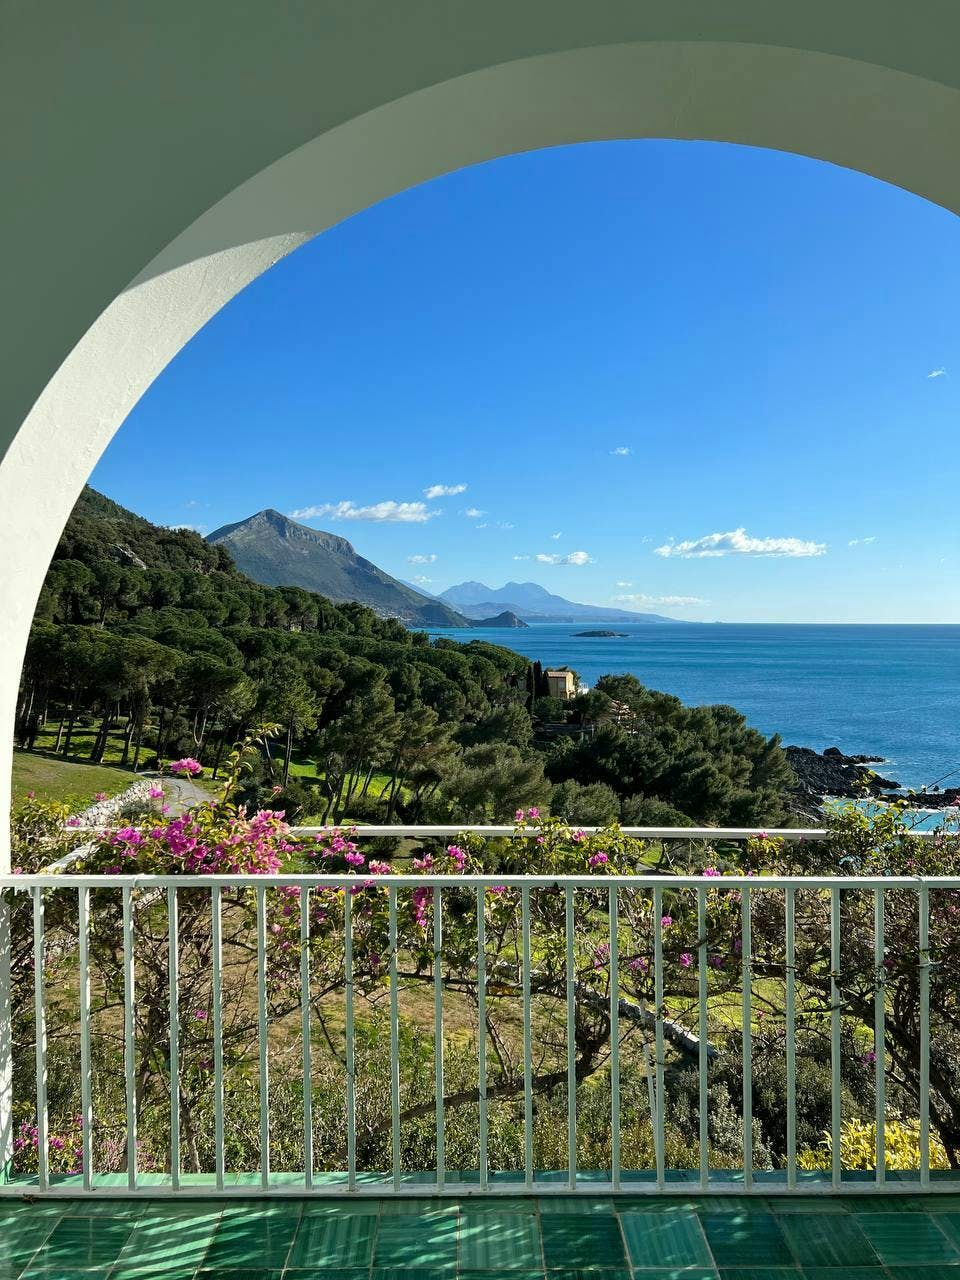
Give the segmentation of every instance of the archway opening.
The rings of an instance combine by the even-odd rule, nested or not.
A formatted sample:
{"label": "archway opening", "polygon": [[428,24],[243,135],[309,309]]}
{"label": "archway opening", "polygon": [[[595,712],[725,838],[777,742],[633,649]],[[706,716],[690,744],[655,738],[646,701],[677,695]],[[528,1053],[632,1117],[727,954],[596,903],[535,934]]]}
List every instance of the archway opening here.
{"label": "archway opening", "polygon": [[[864,640],[820,635],[819,667],[832,679],[833,701],[810,694],[809,672],[789,671],[818,640],[808,625],[840,621],[823,602],[905,604],[881,586],[898,565],[873,558],[943,525],[935,508],[922,528],[899,476],[858,462],[886,456],[919,412],[941,448],[950,421],[949,280],[942,277],[953,221],[928,208],[927,239],[915,235],[910,197],[886,189],[890,221],[873,225],[857,203],[878,189],[859,175],[824,170],[823,200],[804,205],[799,194],[815,163],[720,148],[642,144],[533,155],[456,176],[365,215],[277,266],[203,332],[142,401],[94,482],[153,519],[146,529],[90,496],[72,522],[43,597],[41,626],[119,639],[125,655],[80,649],[73,664],[85,679],[45,727],[31,704],[23,726],[48,756],[85,748],[92,758],[189,755],[214,773],[239,724],[275,718],[290,735],[273,761],[263,739],[258,804],[292,771],[320,805],[305,818],[504,818],[504,805],[638,824],[784,821],[775,695],[792,688],[795,713],[831,714],[847,727],[863,701],[849,686],[877,656]],[[466,611],[439,639],[414,641],[399,622],[343,604],[326,612],[300,581],[274,586],[247,534],[304,538],[288,521],[351,537],[396,583],[409,576],[428,609]],[[556,609],[580,604],[582,622],[530,617],[530,600],[509,597],[533,569]],[[520,220],[514,198],[477,201],[476,186],[498,171],[542,202]],[[605,192],[599,175],[611,154],[653,156],[629,201],[619,173]],[[560,1109],[545,1106],[536,1126],[539,1159],[556,1167]],[[527,627],[486,627],[461,651],[488,596]],[[601,1080],[598,1040],[573,1068],[566,1101],[586,1110],[576,1071]],[[767,704],[760,734],[737,718],[744,679]],[[740,163],[769,165],[754,189],[717,175]],[[231,578],[218,546],[241,556],[265,590]],[[163,530],[175,525],[218,526],[213,545]],[[518,1166],[517,1126],[505,1125],[500,1165]],[[274,428],[279,419],[296,421],[296,467]],[[631,1161],[661,1161],[638,1125]],[[431,228],[422,201],[441,192],[444,225]],[[760,600],[752,638],[738,626],[746,600]],[[625,1071],[640,1097],[644,1060],[625,1054]],[[374,247],[359,280],[349,238]],[[675,948],[679,992],[694,952]],[[903,619],[876,612],[842,619],[871,625]],[[856,1086],[869,1093],[870,1063],[861,1051]],[[891,262],[892,228],[914,240]],[[251,357],[237,370],[237,334],[251,340]],[[180,650],[179,671],[165,670],[159,649]],[[925,316],[925,332],[901,308],[908,296]],[[609,220],[600,230],[583,210],[601,203]],[[529,646],[554,646],[536,673]],[[680,1158],[692,1158],[695,1134],[688,1123]],[[628,612],[666,614],[670,621],[631,621]],[[601,942],[581,962],[604,969]],[[873,743],[844,739],[844,749],[870,754]],[[704,692],[674,682],[705,673]],[[712,248],[722,245],[733,261],[719,269]],[[692,187],[677,178],[699,156]],[[549,179],[552,166],[571,166],[557,187]],[[471,1115],[460,1152],[475,1149]],[[93,553],[90,580],[73,568]],[[635,976],[651,962],[637,946]],[[56,647],[49,668],[69,668]],[[415,999],[401,1010],[416,1025]],[[319,1158],[336,1169],[337,1148]],[[817,1036],[803,1050],[815,1063]]]}

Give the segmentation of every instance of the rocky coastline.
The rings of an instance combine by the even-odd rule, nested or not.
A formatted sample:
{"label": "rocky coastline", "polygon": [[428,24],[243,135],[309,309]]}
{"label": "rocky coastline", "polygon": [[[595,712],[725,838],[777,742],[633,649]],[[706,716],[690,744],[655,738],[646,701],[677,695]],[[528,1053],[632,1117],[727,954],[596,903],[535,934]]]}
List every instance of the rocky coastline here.
{"label": "rocky coastline", "polygon": [[819,814],[824,798],[861,799],[865,797],[882,798],[885,794],[899,789],[900,783],[895,780],[881,777],[871,766],[882,762],[882,758],[865,755],[846,755],[836,747],[829,747],[821,753],[805,747],[788,746],[784,750],[798,783],[792,792],[796,809],[802,814],[815,815]]}
{"label": "rocky coastline", "polygon": [[836,747],[829,747],[821,753],[805,747],[788,746],[783,749],[798,782],[793,792],[796,811],[809,815],[819,813],[824,798],[855,799],[870,798],[889,801],[907,798],[911,809],[945,809],[960,806],[960,786],[906,793],[899,781],[884,777],[871,766],[883,763],[883,758],[869,755],[846,755]]}

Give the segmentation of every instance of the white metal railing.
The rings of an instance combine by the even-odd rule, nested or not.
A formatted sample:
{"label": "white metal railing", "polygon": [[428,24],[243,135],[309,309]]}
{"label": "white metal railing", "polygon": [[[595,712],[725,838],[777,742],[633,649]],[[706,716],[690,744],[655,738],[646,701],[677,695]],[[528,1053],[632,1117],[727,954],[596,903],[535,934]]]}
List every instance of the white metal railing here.
{"label": "white metal railing", "polygon": [[[46,1195],[250,1194],[250,1185],[236,1185],[226,1157],[222,980],[224,967],[222,912],[224,892],[244,887],[255,891],[257,1053],[260,1106],[259,1192],[270,1195],[341,1195],[601,1192],[662,1193],[671,1189],[678,1174],[704,1193],[784,1193],[949,1190],[952,1184],[930,1179],[930,891],[960,889],[960,878],[725,876],[719,880],[687,875],[458,875],[417,873],[377,876],[372,891],[387,895],[391,1167],[374,1175],[358,1168],[353,896],[344,892],[343,972],[346,1108],[346,1168],[339,1178],[316,1174],[314,1160],[309,896],[318,889],[357,890],[359,876],[314,874],[133,876],[76,874],[0,876],[0,890],[31,895],[36,1116],[38,1169],[30,1190]],[[885,992],[878,980],[874,1002],[876,1169],[870,1181],[846,1179],[841,1164],[841,894],[850,890],[873,895],[875,966],[882,973],[885,958],[884,911],[888,893],[905,890],[917,895],[921,1051],[919,1065],[919,1168],[915,1181],[888,1181],[885,1146],[886,1106]],[[829,901],[830,955],[831,1170],[822,1180],[808,1180],[797,1165],[797,984],[794,955],[797,894],[813,890]],[[402,1164],[398,894],[429,889],[432,905],[435,1166],[428,1181],[410,1179]],[[489,999],[486,893],[495,887],[519,893],[524,1156],[518,1182],[490,1167],[487,1002]],[[541,1181],[534,1165],[534,1043],[531,896],[545,889],[564,893],[567,1066],[567,1165],[563,1180]],[[300,890],[299,1032],[302,1050],[304,1168],[295,1180],[275,1178],[270,1166],[270,1095],[266,893],[291,886]],[[209,893],[213,1041],[214,1167],[206,1183],[184,1175],[181,1160],[178,894],[198,888]],[[476,965],[479,1168],[467,1178],[448,1171],[445,1144],[443,913],[447,894],[465,889],[476,894]],[[708,1040],[710,982],[707,933],[707,894],[719,890],[740,893],[743,1084],[742,1169],[737,1177],[710,1167],[708,1084],[713,1051]],[[168,1176],[145,1178],[138,1168],[135,1050],[137,892],[167,902],[170,1156]],[[578,1085],[574,1029],[578,995],[574,927],[576,894],[605,889],[609,975],[610,1163],[606,1173],[578,1168]],[[755,896],[773,891],[783,895],[787,1162],[775,1175],[755,1168],[752,1133],[753,961],[751,936]],[[123,1069],[126,1112],[126,1182],[100,1179],[94,1167],[94,1072],[91,1036],[91,892],[119,894],[122,908]],[[82,1172],[76,1176],[52,1175],[48,1162],[46,904],[52,895],[75,895],[79,1069],[82,1124]],[[699,1165],[694,1171],[668,1169],[665,1152],[666,1043],[672,1026],[664,1008],[663,893],[692,893],[697,904],[696,1035],[690,1034],[698,1069]],[[650,1170],[624,1169],[621,1164],[621,1018],[638,1012],[620,991],[620,910],[637,893],[652,897],[653,1009],[640,1009],[653,1035],[653,1061],[646,1064],[655,1157]],[[514,827],[359,827],[355,837],[451,837],[468,831],[489,836],[514,835]],[[625,828],[625,834],[670,841],[742,840],[761,833],[751,829]],[[824,831],[791,829],[764,833],[788,840],[822,838]],[[0,1185],[0,1195],[23,1195],[24,1178],[11,1177]],[[324,828],[299,828],[298,835],[322,834]]]}

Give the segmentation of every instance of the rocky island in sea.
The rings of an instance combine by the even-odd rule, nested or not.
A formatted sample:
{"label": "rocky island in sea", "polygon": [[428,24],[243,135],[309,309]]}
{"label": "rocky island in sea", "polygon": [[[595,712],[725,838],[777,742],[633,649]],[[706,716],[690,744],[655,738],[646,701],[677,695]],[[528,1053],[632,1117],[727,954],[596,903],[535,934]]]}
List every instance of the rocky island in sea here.
{"label": "rocky island in sea", "polygon": [[621,638],[626,637],[628,633],[610,630],[601,630],[591,630],[575,633],[573,638]]}

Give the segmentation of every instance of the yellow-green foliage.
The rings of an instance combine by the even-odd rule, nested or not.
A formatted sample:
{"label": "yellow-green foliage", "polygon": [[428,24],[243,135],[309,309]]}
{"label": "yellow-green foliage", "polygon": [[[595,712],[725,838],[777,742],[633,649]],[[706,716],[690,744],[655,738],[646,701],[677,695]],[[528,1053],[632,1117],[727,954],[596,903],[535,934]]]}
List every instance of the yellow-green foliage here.
{"label": "yellow-green foliage", "polygon": [[[857,1120],[848,1120],[842,1124],[840,1139],[841,1167],[848,1170],[870,1170],[876,1168],[876,1124]],[[887,1169],[896,1170],[918,1169],[920,1165],[919,1122],[888,1121],[885,1126],[885,1164]],[[827,1133],[817,1148],[808,1148],[798,1153],[797,1166],[806,1170],[827,1169],[831,1167],[833,1147],[831,1135]],[[930,1134],[930,1168],[935,1169],[946,1169],[950,1167],[944,1147],[937,1137]]]}

